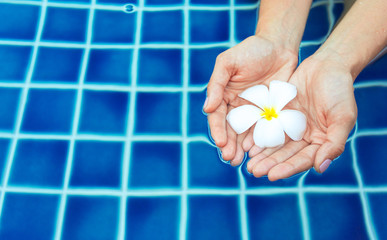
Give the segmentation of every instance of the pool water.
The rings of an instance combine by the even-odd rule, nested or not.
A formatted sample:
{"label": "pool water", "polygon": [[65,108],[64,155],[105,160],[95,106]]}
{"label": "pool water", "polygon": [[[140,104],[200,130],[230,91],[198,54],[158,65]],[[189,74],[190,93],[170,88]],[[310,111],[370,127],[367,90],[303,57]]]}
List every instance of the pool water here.
{"label": "pool water", "polygon": [[[322,176],[312,171],[272,183],[264,178],[256,179],[247,174],[245,165],[236,169],[219,160],[217,151],[209,139],[206,119],[201,110],[205,95],[205,90],[216,55],[254,33],[258,4],[252,0],[61,0],[0,0],[0,239],[253,239],[387,239],[387,151],[387,55],[365,68],[354,85],[359,112],[358,122],[347,143],[345,152]],[[343,2],[321,0],[313,3],[300,50],[300,61],[309,56],[320,46],[343,10]]]}

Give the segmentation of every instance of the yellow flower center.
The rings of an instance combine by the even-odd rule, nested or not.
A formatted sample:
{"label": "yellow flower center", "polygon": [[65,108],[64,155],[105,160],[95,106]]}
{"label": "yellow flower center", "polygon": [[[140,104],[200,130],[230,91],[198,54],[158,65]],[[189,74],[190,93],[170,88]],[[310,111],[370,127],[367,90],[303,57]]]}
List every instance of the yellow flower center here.
{"label": "yellow flower center", "polygon": [[264,112],[260,114],[262,115],[261,116],[265,118],[270,121],[270,119],[271,121],[273,117],[276,118],[278,117],[278,115],[275,110],[274,108],[264,108]]}

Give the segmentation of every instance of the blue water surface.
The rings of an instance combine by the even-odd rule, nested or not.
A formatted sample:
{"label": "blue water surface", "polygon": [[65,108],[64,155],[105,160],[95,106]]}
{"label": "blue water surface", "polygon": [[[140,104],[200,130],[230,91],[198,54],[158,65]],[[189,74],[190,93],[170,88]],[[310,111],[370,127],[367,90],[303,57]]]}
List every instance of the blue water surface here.
{"label": "blue water surface", "polygon": [[[202,113],[206,85],[210,77],[218,54],[254,33],[258,7],[256,0],[47,0],[2,0],[0,6],[0,239],[137,239],[141,240],[154,239],[231,239],[387,239],[386,223],[387,199],[387,151],[387,55],[369,65],[360,75],[355,84],[355,94],[359,111],[357,125],[346,145],[345,151],[323,175],[310,172],[272,183],[266,178],[257,179],[246,172],[246,163],[237,169],[220,161],[217,151],[208,136],[207,119]],[[316,51],[334,25],[343,10],[343,2],[320,0],[313,3],[300,50],[300,61],[304,60]],[[133,13],[125,13],[125,6],[132,6]]]}

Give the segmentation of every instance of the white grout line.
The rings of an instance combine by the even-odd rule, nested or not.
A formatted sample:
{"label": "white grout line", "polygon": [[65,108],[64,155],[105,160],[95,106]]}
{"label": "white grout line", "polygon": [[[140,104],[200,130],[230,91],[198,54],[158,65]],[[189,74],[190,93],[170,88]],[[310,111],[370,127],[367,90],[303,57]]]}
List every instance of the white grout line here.
{"label": "white grout line", "polygon": [[80,75],[78,80],[76,104],[73,118],[72,133],[69,146],[69,149],[65,171],[63,190],[61,197],[56,227],[56,234],[55,239],[60,240],[62,234],[66,208],[67,202],[67,193],[71,175],[73,161],[74,155],[75,142],[77,134],[80,118],[81,107],[83,92],[83,85],[86,74],[89,58],[90,49],[89,46],[90,45],[93,33],[94,7],[96,0],[92,0],[91,3],[92,4],[89,13],[88,21],[87,26],[87,33],[86,44],[83,56]]}
{"label": "white grout line", "polygon": [[[47,0],[43,0],[41,7],[39,23],[37,27],[37,31],[35,41],[28,71],[25,82],[25,86],[26,86],[23,90],[20,102],[16,123],[15,129],[15,133],[13,139],[9,154],[8,155],[6,167],[4,177],[3,188],[7,187],[14,158],[17,146],[18,138],[27,101],[29,88],[28,87],[31,81],[34,70],[37,57],[38,49],[38,44],[41,38],[42,33],[46,15],[47,5],[46,7]],[[2,191],[0,197],[0,217],[2,213],[4,203],[5,193],[7,191]]]}
{"label": "white grout line", "polygon": [[[86,47],[86,43],[80,43],[57,41],[40,41],[37,45],[42,47],[57,48],[66,48],[83,49]],[[157,42],[152,43],[141,43],[137,46],[142,49],[184,49],[184,43]],[[106,49],[104,50],[113,49],[117,49],[121,50],[134,49],[135,45],[130,43],[126,44],[118,43],[111,43],[107,44],[91,43],[89,47],[91,49]],[[206,43],[195,43],[188,46],[189,49],[205,49],[225,47],[229,46],[229,42],[210,42]],[[21,46],[34,46],[34,41],[24,40],[4,40],[0,40],[0,45]]]}
{"label": "white grout line", "polygon": [[189,0],[184,0],[184,29],[184,39],[183,62],[183,73],[182,77],[183,83],[181,118],[182,128],[181,127],[183,139],[182,142],[181,173],[181,182],[182,190],[180,198],[180,204],[179,239],[182,240],[186,239],[188,217],[188,199],[187,195],[188,185],[188,143],[189,143],[187,135],[188,121],[188,97],[189,73],[189,60],[190,56],[189,47],[190,36],[189,23],[190,18],[189,5]]}
{"label": "white grout line", "polygon": [[[42,47],[55,48],[65,48],[84,49],[87,44],[81,43],[68,42],[56,41],[41,41],[38,45]],[[183,49],[185,45],[180,43],[158,42],[152,43],[144,43],[139,45],[139,48],[144,49]],[[126,44],[117,43],[103,44],[93,43],[90,45],[90,49],[106,49],[104,50],[113,49],[126,50],[135,48],[135,45],[130,43]],[[188,49],[205,49],[223,47],[229,46],[227,42],[209,42],[207,43],[199,43],[190,45]],[[0,45],[21,46],[33,46],[35,42],[26,40],[0,40]]]}
{"label": "white grout line", "polygon": [[[183,137],[179,135],[154,135],[156,136],[148,135],[137,135],[132,137],[132,140],[138,142],[161,142],[159,141],[168,142],[179,142],[183,141]],[[128,138],[125,136],[117,136],[99,135],[95,135],[79,134],[73,139],[77,140],[100,141],[121,142],[125,142]],[[72,139],[71,135],[65,135],[45,134],[19,134],[17,137],[18,139],[41,140],[70,140]],[[203,142],[207,143],[211,145],[212,144],[205,135],[199,135],[197,136],[187,137],[187,142]],[[17,138],[16,135],[9,133],[0,133],[0,138],[11,139]]]}
{"label": "white grout line", "polygon": [[380,80],[378,81],[369,81],[365,82],[355,83],[354,86],[355,89],[359,89],[373,87],[387,87],[387,81],[385,80]]}
{"label": "white grout line", "polygon": [[[109,84],[91,84],[83,83],[83,90],[100,91],[110,91],[125,92],[129,92],[133,91],[132,86],[123,85],[115,84],[117,85]],[[34,88],[41,89],[71,89],[78,90],[78,84],[53,83],[47,82],[49,83],[30,83],[29,86],[30,89]],[[136,92],[156,92],[154,93],[161,92],[182,92],[184,88],[175,86],[161,86],[159,87],[151,86],[136,87]],[[5,88],[25,88],[25,83],[4,82],[0,82],[0,87]],[[192,92],[201,92],[205,90],[205,86],[192,87],[187,88],[187,91]]]}
{"label": "white grout line", "polygon": [[137,84],[138,76],[138,71],[139,53],[141,40],[142,26],[142,16],[143,10],[144,0],[139,1],[140,6],[136,10],[137,17],[136,22],[135,41],[132,58],[132,64],[129,74],[131,78],[131,89],[128,106],[127,128],[122,167],[122,179],[121,186],[122,190],[120,211],[119,216],[119,224],[118,239],[123,240],[125,239],[125,235],[127,235],[126,228],[126,223],[127,195],[128,190],[129,186],[129,175],[131,163],[132,143],[134,140],[135,115],[136,103],[136,97],[138,90]]}
{"label": "white grout line", "polygon": [[[143,4],[140,6],[134,6],[136,11],[151,11],[149,12],[158,11],[168,11],[183,10],[186,8],[189,10],[206,11],[225,11],[230,9],[230,6],[224,5],[211,4],[205,5],[188,5],[187,7],[183,4],[172,5],[150,6],[144,6]],[[47,6],[51,7],[60,8],[86,9],[90,9],[92,6],[87,3],[77,3],[55,2],[47,2]],[[94,9],[110,11],[124,11],[125,4],[95,4]],[[42,2],[36,1],[27,1],[5,0],[1,0],[0,3],[38,6],[42,5]],[[258,2],[253,4],[246,4],[236,5],[233,7],[237,10],[247,10],[254,9],[258,6]],[[326,4],[331,0],[321,0],[323,1],[313,2],[312,4],[312,8]],[[334,0],[335,3],[342,3],[342,0]]]}
{"label": "white grout line", "polygon": [[[126,192],[125,196],[151,197],[168,196],[181,196],[182,194],[186,194],[190,196],[240,196],[241,191],[240,188],[189,188],[184,193],[182,189],[177,188],[173,189],[163,188],[147,188],[145,189],[132,189]],[[387,193],[387,186],[381,186],[365,187],[361,190],[355,186],[337,186],[334,185],[330,186],[311,186],[303,187],[303,193],[324,194],[358,194],[362,192],[367,193]],[[290,194],[299,195],[299,189],[298,185],[293,187],[267,187],[249,188],[245,190],[245,196],[289,195]],[[101,189],[93,188],[69,188],[67,191],[67,195],[76,196],[101,196],[122,197],[122,189],[99,188]],[[24,193],[50,195],[62,195],[64,189],[58,188],[31,187],[17,186],[8,186],[5,188],[0,188],[0,191],[4,191],[10,193]]]}
{"label": "white grout line", "polygon": [[310,235],[310,231],[309,220],[307,210],[307,204],[305,198],[305,190],[304,183],[305,179],[309,172],[309,169],[308,171],[304,173],[298,181],[298,199],[300,214],[302,226],[303,239],[305,240],[309,240],[311,238]]}
{"label": "white grout line", "polygon": [[368,236],[371,239],[377,239],[376,234],[374,227],[373,221],[371,216],[371,212],[369,208],[369,204],[367,196],[363,186],[364,185],[363,183],[361,174],[360,169],[358,165],[356,148],[355,146],[356,140],[356,136],[351,142],[351,150],[353,161],[353,167],[356,178],[358,183],[360,199],[361,201],[362,209],[364,217],[364,221],[365,223]]}
{"label": "white grout line", "polygon": [[[145,6],[141,2],[139,7],[134,5],[136,11],[166,11],[183,10],[186,8],[190,10],[211,11],[218,11],[229,10],[229,6],[225,5],[188,5],[187,7],[181,4],[177,5],[151,6]],[[87,3],[76,3],[54,2],[48,2],[47,6],[51,7],[60,8],[86,9],[90,9],[91,5]],[[124,11],[124,5],[120,4],[95,4],[94,9],[112,11]],[[5,0],[1,0],[0,3],[39,6],[43,4],[38,1],[27,1]],[[257,6],[256,2],[255,4],[251,4],[239,5],[235,8],[239,10],[244,10],[253,9]]]}

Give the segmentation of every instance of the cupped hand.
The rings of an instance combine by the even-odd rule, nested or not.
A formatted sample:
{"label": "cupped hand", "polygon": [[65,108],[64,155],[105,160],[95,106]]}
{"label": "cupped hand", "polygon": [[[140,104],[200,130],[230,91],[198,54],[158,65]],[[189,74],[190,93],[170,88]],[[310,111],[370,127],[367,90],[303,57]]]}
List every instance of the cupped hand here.
{"label": "cupped hand", "polygon": [[339,156],[344,150],[345,144],[349,134],[355,124],[357,115],[357,108],[354,93],[353,82],[354,78],[341,59],[333,54],[324,56],[324,54],[317,54],[305,60],[297,69],[288,82],[296,85],[298,93],[296,98],[288,104],[285,108],[294,109],[301,111],[307,116],[307,128],[304,136],[302,140],[297,142],[293,141],[288,141],[282,146],[275,148],[269,148],[264,150],[253,157],[247,164],[248,171],[252,173],[257,177],[268,175],[269,180],[273,181],[285,178],[314,167],[316,171],[321,173],[325,171],[332,161]]}
{"label": "cupped hand", "polygon": [[244,152],[250,149],[253,145],[253,141],[244,141],[245,146],[241,146],[248,131],[238,136],[226,122],[226,115],[233,108],[246,104],[246,101],[238,97],[238,94],[250,87],[259,84],[263,84],[268,85],[271,80],[279,80],[288,81],[296,67],[298,58],[297,51],[293,51],[279,44],[279,41],[274,41],[260,36],[254,35],[244,40],[244,41],[222,53],[217,58],[213,72],[207,88],[207,97],[203,109],[208,115],[208,120],[212,137],[217,145],[221,150],[223,159],[231,162],[233,166],[239,165],[243,161]]}

